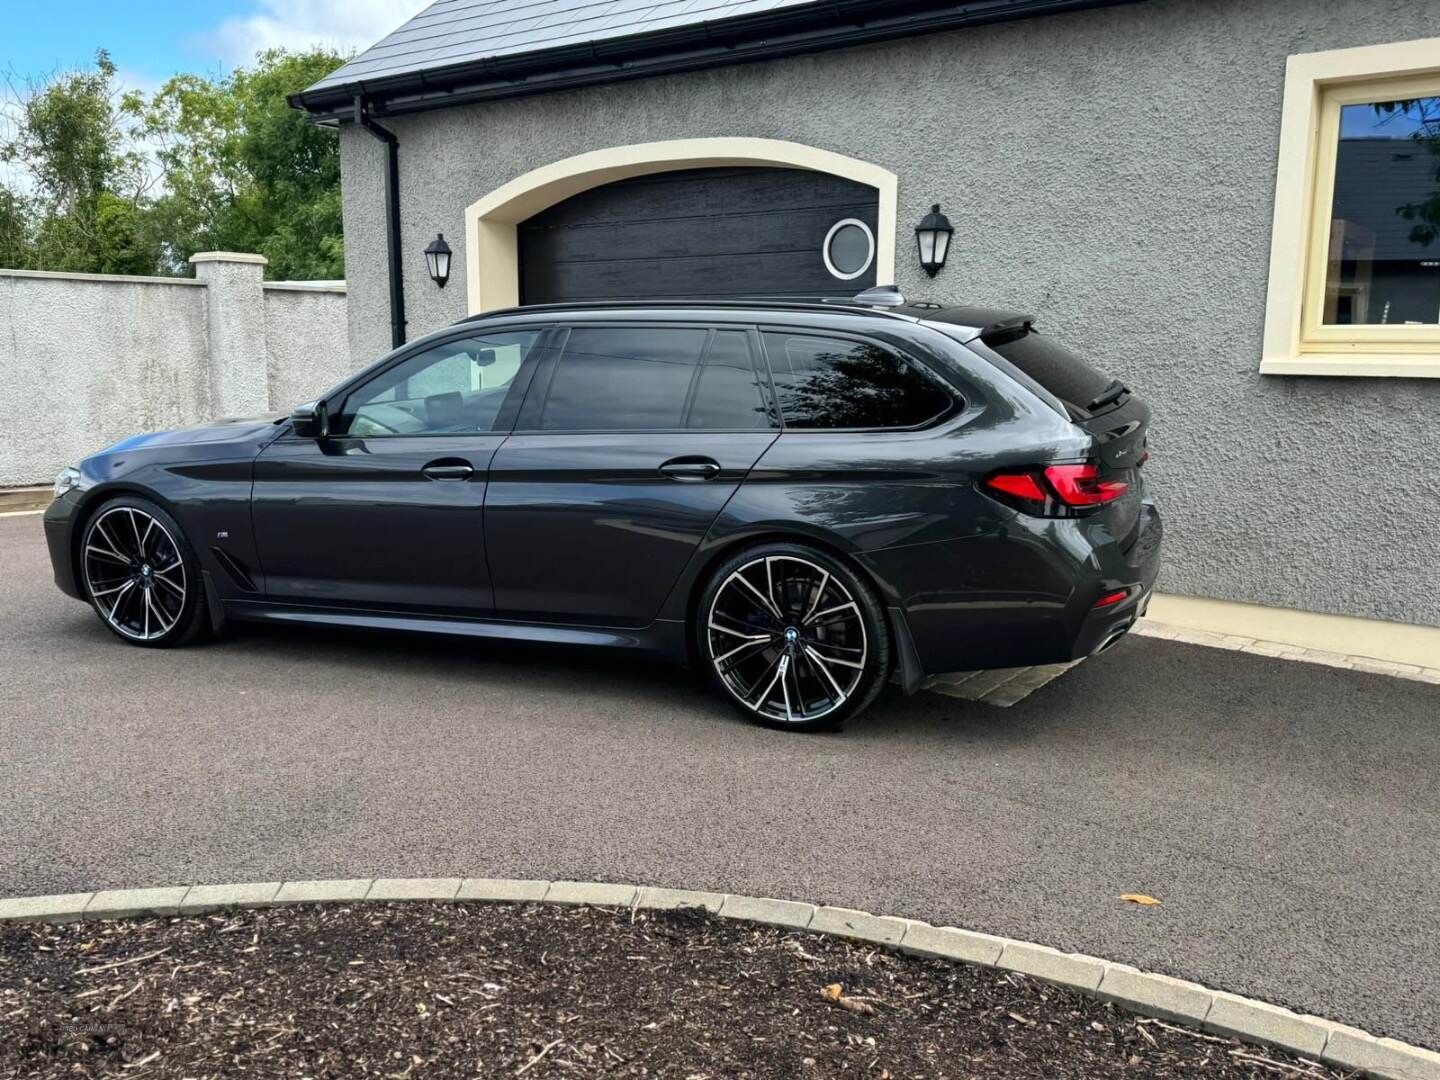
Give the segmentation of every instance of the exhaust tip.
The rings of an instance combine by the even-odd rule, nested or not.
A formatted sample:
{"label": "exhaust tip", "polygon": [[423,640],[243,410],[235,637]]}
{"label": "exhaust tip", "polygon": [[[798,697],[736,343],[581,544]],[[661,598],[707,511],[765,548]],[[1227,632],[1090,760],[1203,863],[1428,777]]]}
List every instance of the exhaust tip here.
{"label": "exhaust tip", "polygon": [[1093,657],[1111,648],[1129,632],[1132,624],[1129,624],[1116,630],[1104,639],[1089,655]]}

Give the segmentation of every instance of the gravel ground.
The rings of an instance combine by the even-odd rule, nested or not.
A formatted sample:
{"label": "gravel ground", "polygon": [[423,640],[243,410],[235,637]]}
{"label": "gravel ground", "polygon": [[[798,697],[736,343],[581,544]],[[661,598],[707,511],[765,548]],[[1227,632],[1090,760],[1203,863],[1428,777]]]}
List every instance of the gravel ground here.
{"label": "gravel ground", "polygon": [[0,926],[0,1077],[334,1077],[675,1077],[679,1078],[910,1077],[1065,1080],[1274,1077],[1334,1080],[1343,1074],[1289,1055],[1151,1020],[1027,977],[718,919],[699,909],[655,912],[546,906],[412,904],[353,908],[309,907],[113,923]]}
{"label": "gravel ground", "polygon": [[[750,727],[685,671],[591,655],[400,637],[245,628],[214,644],[178,650],[139,650],[116,641],[88,609],[53,588],[38,517],[0,520],[0,896],[124,887],[349,877],[473,876],[616,881],[831,903],[1035,941],[1201,982],[1440,1048],[1440,782],[1440,686],[1147,639],[1127,640],[1006,710],[929,694],[886,694],[840,737],[802,737]],[[1164,900],[1144,910],[1117,900],[1132,891]]]}

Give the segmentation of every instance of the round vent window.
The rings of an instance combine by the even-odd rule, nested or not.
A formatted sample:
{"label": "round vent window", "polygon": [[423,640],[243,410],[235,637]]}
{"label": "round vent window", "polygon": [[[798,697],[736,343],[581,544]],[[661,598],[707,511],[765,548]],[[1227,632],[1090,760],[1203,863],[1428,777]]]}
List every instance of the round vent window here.
{"label": "round vent window", "polygon": [[843,219],[832,225],[825,237],[822,252],[826,267],[830,274],[841,280],[850,280],[858,277],[867,271],[874,260],[875,244],[873,233],[868,225],[857,219]]}

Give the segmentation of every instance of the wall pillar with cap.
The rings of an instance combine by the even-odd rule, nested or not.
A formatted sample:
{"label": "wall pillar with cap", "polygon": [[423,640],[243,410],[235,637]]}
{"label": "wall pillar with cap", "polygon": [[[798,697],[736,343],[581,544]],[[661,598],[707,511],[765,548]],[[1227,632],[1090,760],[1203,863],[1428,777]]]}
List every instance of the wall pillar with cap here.
{"label": "wall pillar with cap", "polygon": [[218,417],[248,416],[266,412],[270,409],[268,381],[265,298],[262,275],[269,260],[258,254],[230,252],[200,252],[191,257],[196,279],[206,284],[207,335],[209,343],[209,380],[213,413]]}

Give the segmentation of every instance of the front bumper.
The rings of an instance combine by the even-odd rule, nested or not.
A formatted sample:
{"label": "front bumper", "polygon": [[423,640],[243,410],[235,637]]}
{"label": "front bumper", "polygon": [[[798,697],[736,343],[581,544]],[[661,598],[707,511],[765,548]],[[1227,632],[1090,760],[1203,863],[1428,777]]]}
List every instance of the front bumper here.
{"label": "front bumper", "polygon": [[76,566],[74,536],[74,527],[79,515],[80,507],[79,492],[71,491],[52,502],[43,517],[44,530],[55,582],[58,588],[67,595],[83,601],[85,597],[76,577]]}

